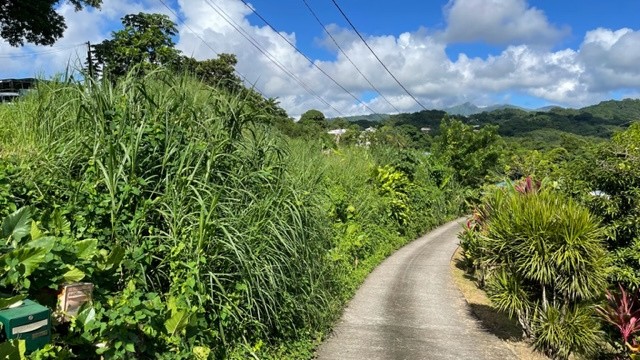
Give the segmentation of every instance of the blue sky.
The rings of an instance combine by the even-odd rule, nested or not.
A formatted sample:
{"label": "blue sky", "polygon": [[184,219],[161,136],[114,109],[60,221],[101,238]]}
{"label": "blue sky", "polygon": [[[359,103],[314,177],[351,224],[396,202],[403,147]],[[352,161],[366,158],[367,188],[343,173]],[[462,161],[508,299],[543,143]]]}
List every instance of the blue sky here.
{"label": "blue sky", "polygon": [[[637,23],[640,6],[638,0],[581,1],[578,7],[575,2],[544,0],[462,0],[427,1],[405,0],[337,0],[360,32],[406,88],[427,108],[441,108],[468,101],[481,105],[507,102],[526,107],[537,107],[551,104],[578,107],[613,98],[638,97],[640,92],[640,34]],[[168,0],[168,4],[187,23],[182,23],[157,0],[104,0],[102,11],[91,10],[76,14],[64,2],[58,10],[67,17],[69,27],[64,37],[53,48],[29,46],[15,49],[0,41],[0,78],[59,72],[85,51],[79,44],[85,41],[99,42],[118,27],[120,17],[131,12],[164,12],[179,23],[181,34],[176,40],[179,50],[201,59],[215,56],[210,47],[219,52],[231,52],[239,56],[238,71],[266,95],[278,98],[291,115],[296,116],[310,108],[317,108],[332,116],[375,112],[417,111],[421,107],[393,81],[353,32],[330,0],[307,0],[366,78],[362,77],[328,39],[301,0],[255,0],[250,2],[255,9],[320,67],[361,101],[356,101],[297,53],[238,0]],[[215,12],[217,6],[242,28],[294,77],[286,74],[252,46]],[[379,89],[384,97],[374,91],[367,83],[367,79]],[[198,36],[204,38],[208,44],[204,45]]]}

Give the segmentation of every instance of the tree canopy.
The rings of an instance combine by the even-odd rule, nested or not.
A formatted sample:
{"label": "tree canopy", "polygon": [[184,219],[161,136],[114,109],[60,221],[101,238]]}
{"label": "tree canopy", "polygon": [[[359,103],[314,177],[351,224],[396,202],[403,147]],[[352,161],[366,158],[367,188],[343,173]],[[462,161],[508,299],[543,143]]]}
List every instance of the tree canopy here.
{"label": "tree canopy", "polygon": [[[57,41],[62,36],[66,27],[65,18],[55,10],[56,5],[62,1],[59,0],[0,0],[0,36],[13,46],[20,46],[27,42],[42,45],[51,45]],[[86,6],[99,7],[103,0],[67,0],[67,2],[73,5],[78,12]]]}
{"label": "tree canopy", "polygon": [[104,73],[116,76],[124,75],[131,70],[134,65],[140,64],[144,67],[166,65],[175,62],[179,55],[179,51],[175,47],[172,37],[177,34],[177,25],[164,14],[153,14],[140,13],[127,15],[122,18],[123,29],[112,33],[112,37],[95,46],[95,53],[97,62],[102,65]]}
{"label": "tree canopy", "polygon": [[302,114],[300,120],[302,122],[308,122],[323,123],[325,119],[325,115],[320,111],[315,109],[311,109]]}

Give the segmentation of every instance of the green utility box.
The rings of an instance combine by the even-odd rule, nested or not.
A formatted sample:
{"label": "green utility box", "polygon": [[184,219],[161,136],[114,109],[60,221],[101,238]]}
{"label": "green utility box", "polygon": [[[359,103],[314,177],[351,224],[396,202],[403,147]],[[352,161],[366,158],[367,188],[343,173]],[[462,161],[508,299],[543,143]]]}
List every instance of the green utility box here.
{"label": "green utility box", "polygon": [[16,307],[0,310],[0,321],[3,326],[3,330],[8,340],[17,339],[21,339],[25,340],[27,354],[42,347],[46,344],[50,342],[51,332],[50,309],[35,302],[30,300],[24,300],[22,304]]}

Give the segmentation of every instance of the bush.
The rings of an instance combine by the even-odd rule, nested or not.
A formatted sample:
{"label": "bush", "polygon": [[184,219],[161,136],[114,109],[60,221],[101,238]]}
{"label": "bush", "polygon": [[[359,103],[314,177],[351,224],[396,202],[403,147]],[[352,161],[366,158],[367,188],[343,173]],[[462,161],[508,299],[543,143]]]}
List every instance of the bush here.
{"label": "bush", "polygon": [[495,306],[517,318],[527,336],[533,339],[537,348],[556,358],[567,359],[570,353],[592,354],[599,331],[593,318],[592,304],[606,286],[606,252],[602,242],[603,234],[595,217],[586,209],[573,200],[546,188],[540,189],[528,179],[523,183],[503,189],[497,189],[487,194],[475,220],[464,239],[463,246],[469,259],[486,277],[488,293]]}

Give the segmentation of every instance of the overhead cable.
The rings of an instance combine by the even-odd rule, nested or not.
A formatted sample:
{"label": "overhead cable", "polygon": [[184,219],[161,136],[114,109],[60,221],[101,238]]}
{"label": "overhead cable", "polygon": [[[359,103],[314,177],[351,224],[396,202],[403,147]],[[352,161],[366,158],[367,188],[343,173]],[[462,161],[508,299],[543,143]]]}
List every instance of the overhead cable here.
{"label": "overhead cable", "polygon": [[225,11],[214,3],[208,0],[204,1],[208,5],[231,26],[260,52],[271,62],[277,66],[282,71],[289,76],[300,85],[303,89],[316,98],[325,105],[335,111],[339,115],[344,117],[344,114],[310,88],[292,72],[287,69],[283,64],[278,61],[276,57],[272,55],[266,50],[262,48],[257,40],[250,34],[243,29],[241,25],[237,24]]}
{"label": "overhead cable", "polygon": [[310,58],[301,51],[288,39],[283,35],[273,26],[254,8],[248,4],[246,0],[239,0],[266,24],[270,28],[283,39],[297,52],[301,55],[313,66],[317,69],[328,78],[336,85],[362,105],[369,111],[374,114],[378,113],[372,110],[369,106],[343,86],[339,83],[330,75],[319,66]]}
{"label": "overhead cable", "polygon": [[302,0],[312,15],[324,30],[325,32],[333,42],[346,59],[350,62],[357,71],[374,90],[398,113],[401,111],[391,103],[382,93],[364,74],[360,69],[342,48],[334,37],[324,24],[319,18],[315,12],[308,3],[307,0]]}
{"label": "overhead cable", "polygon": [[425,110],[429,110],[421,103],[420,103],[416,97],[408,91],[408,90],[397,78],[389,69],[384,63],[370,46],[351,21],[342,9],[335,0],[332,0],[332,2],[359,37],[374,56],[387,72],[404,91],[422,108]]}
{"label": "overhead cable", "polygon": [[[196,32],[179,16],[177,12],[167,5],[164,0],[159,0],[159,2],[173,14],[178,20],[181,23],[203,43],[217,56],[220,54],[211,46]],[[247,77],[242,74],[238,70],[234,69],[234,70],[245,82],[250,83],[247,78]],[[264,96],[261,91],[257,91],[259,92]]]}
{"label": "overhead cable", "polygon": [[76,44],[74,45],[70,45],[57,47],[46,50],[34,52],[28,52],[17,54],[0,54],[0,58],[9,58],[7,59],[16,58],[30,57],[34,56],[45,55],[63,52],[77,48],[85,44]]}

